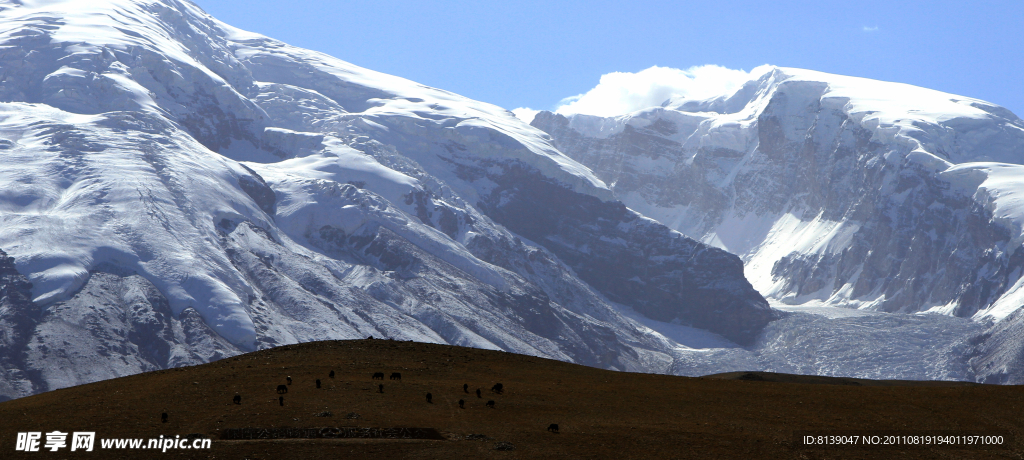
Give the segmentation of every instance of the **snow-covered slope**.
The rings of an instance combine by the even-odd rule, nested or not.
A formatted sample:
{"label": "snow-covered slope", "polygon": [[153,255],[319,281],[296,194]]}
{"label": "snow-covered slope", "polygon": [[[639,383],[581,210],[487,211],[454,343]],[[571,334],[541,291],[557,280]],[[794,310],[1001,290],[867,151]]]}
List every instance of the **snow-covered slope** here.
{"label": "snow-covered slope", "polygon": [[742,255],[748,277],[763,294],[796,304],[815,299],[893,311],[937,310],[962,316],[983,315],[1002,317],[1020,305],[1004,299],[1020,276],[1014,256],[1022,241],[1018,197],[1022,185],[1015,164],[1024,163],[1024,123],[1007,110],[985,102],[916,87],[795,69],[776,68],[744,86],[735,94],[705,101],[671,100],[659,107],[611,118],[539,114],[533,124],[551,133],[558,148],[594,169],[628,206],[701,240]]}
{"label": "snow-covered slope", "polygon": [[588,169],[555,149],[546,135],[498,107],[369,70],[222,24],[185,0],[108,0],[102,1],[0,0],[0,249],[13,258],[0,265],[0,289],[16,293],[0,311],[0,353],[5,370],[0,395],[9,397],[131,373],[211,360],[252,349],[312,340],[382,336],[513,351],[615,369],[663,373],[671,368],[681,346],[621,312],[705,329],[748,344],[776,314],[744,278],[741,260],[727,252],[698,243],[611,200],[612,191]]}
{"label": "snow-covered slope", "polygon": [[747,276],[764,296],[792,305],[815,303],[890,312],[933,312],[971,318],[1004,318],[1024,305],[1024,253],[1021,249],[1024,220],[1024,122],[1006,109],[987,102],[912,86],[789,68],[773,68],[733,94],[705,100],[672,99],[657,107],[609,118],[580,115],[566,117],[542,111],[531,124],[551,134],[557,148],[593,169],[626,205],[692,237],[741,255]]}

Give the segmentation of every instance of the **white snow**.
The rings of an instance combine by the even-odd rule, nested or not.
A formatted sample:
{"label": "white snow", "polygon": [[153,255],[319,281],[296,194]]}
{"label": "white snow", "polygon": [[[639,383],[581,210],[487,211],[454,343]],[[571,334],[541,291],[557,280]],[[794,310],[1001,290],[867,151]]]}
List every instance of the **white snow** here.
{"label": "white snow", "polygon": [[[992,213],[994,222],[1003,226],[1011,232],[1012,238],[1007,247],[1011,253],[1019,249],[1024,240],[1024,166],[998,163],[968,163],[954,166],[941,173],[941,177],[963,192],[970,195],[980,204]],[[1024,306],[1024,278],[1017,278],[1014,283],[996,302],[976,314],[976,318],[987,318],[1002,319]]]}
{"label": "white snow", "polygon": [[[837,253],[847,246],[860,226],[854,222],[841,222],[825,220],[818,216],[808,219],[787,213],[775,219],[763,240],[749,251],[741,252],[745,261],[745,273],[748,279],[757,290],[767,297],[775,297],[782,294],[784,280],[775,278],[771,273],[775,263],[782,258],[793,253],[807,255]],[[765,224],[765,220],[758,220],[756,225],[742,228],[752,233],[747,242],[762,234]],[[787,303],[803,303],[799,299],[787,299]],[[812,297],[806,300],[819,299],[818,297]]]}
{"label": "white snow", "polygon": [[[893,166],[913,165],[950,184],[952,193],[967,195],[992,212],[994,222],[1008,228],[1014,237],[1005,247],[993,250],[1014,253],[1024,240],[1024,166],[1024,124],[1007,110],[987,102],[910,85],[790,68],[773,67],[750,77],[750,81],[715,94],[679,95],[611,116],[569,115],[570,127],[587,138],[604,139],[621,132],[627,126],[646,128],[658,119],[673,123],[677,131],[656,134],[682,145],[677,158],[634,155],[616,161],[629,162],[624,172],[661,179],[708,156],[719,169],[708,168],[708,181],[734,202],[746,197],[735,196],[748,185],[735,182],[752,176],[766,181],[764,189],[786,188],[769,177],[755,174],[775,159],[767,158],[761,150],[758,123],[771,101],[773,120],[787,141],[797,144],[810,141],[827,146],[838,139],[809,137],[808,126],[816,126],[819,133],[843,132],[834,120],[814,114],[838,113],[870,134],[872,140],[889,149],[871,162],[884,161]],[[772,211],[728,204],[721,214],[707,215],[695,204],[668,204],[650,185],[636,190],[617,192],[617,197],[630,207],[702,242],[736,253],[744,260],[747,278],[763,295],[792,305],[824,303],[870,309],[884,298],[877,292],[851,299],[855,277],[842,286],[826,285],[819,291],[797,297],[787,292],[792,285],[770,273],[777,262],[787,256],[812,257],[838,254],[848,247],[862,223],[847,216],[838,220],[823,219],[821,210],[803,209],[801,196],[786,197],[790,202]],[[1024,281],[1017,281],[1004,296],[977,316],[1001,318],[1024,305]],[[921,305],[912,308],[950,314],[951,305]],[[909,190],[891,196],[895,204],[906,198]],[[734,156],[709,154],[719,149],[735,152]]]}
{"label": "white snow", "polygon": [[[5,167],[0,169],[0,210],[0,246],[16,257],[18,269],[32,281],[36,301],[45,304],[66,298],[88,280],[88,271],[102,262],[116,263],[147,275],[167,295],[176,314],[188,306],[201,307],[204,318],[224,336],[235,343],[250,343],[256,334],[238,294],[241,282],[226,259],[207,250],[216,240],[214,216],[236,215],[267,224],[266,215],[247,204],[252,202],[232,185],[242,168],[209,151],[181,133],[166,140],[175,148],[164,152],[142,133],[124,134],[111,114],[75,115],[43,106],[9,103],[0,105],[0,138],[12,132],[21,133],[14,148],[5,150]],[[66,157],[67,149],[94,150]],[[65,134],[55,143],[51,129]]]}
{"label": "white snow", "polygon": [[[543,134],[504,109],[400,78],[364,69],[323,54],[294,47],[222,24],[186,0],[111,0],[100,2],[28,0],[0,8],[0,44],[64,64],[49,73],[23,77],[42,81],[47,105],[0,103],[0,138],[4,138],[5,167],[0,169],[0,246],[17,259],[17,267],[33,281],[35,300],[43,305],[67,298],[88,280],[90,270],[105,262],[139,271],[169,297],[175,313],[194,306],[217,332],[243,348],[251,347],[255,332],[248,307],[246,283],[223,253],[208,249],[219,246],[216,225],[223,220],[251,220],[300,251],[285,235],[300,237],[316,219],[350,223],[347,209],[309,208],[319,198],[298,193],[314,183],[358,183],[394,203],[421,187],[420,180],[385,166],[371,156],[348,147],[335,131],[350,123],[378,129],[382,142],[391,139],[390,129],[419,129],[423,139],[444,140],[454,129],[462,140],[476,141],[472,155],[521,160],[580,190],[607,198],[611,193],[592,172],[554,149]],[[225,139],[219,155],[202,146],[173,121],[200,118],[190,129],[214,129],[219,115],[198,113],[208,107],[181,105],[179,94],[209,95],[216,100],[218,110],[252,126],[258,140]],[[248,173],[234,160],[242,161],[282,189],[280,215],[267,217],[235,184]],[[505,281],[489,269],[480,270],[464,248],[444,251],[458,265],[500,287]],[[246,65],[268,78],[312,74],[307,86],[253,80]],[[416,144],[404,152],[409,158],[436,161],[436,145],[425,149]],[[438,252],[439,238],[432,229],[417,241],[430,251]],[[6,97],[18,99],[17,88],[4,87]],[[282,126],[274,126],[264,107],[274,112]],[[343,106],[360,110],[357,123]],[[26,34],[44,39],[26,43]]]}
{"label": "white snow", "polygon": [[[587,168],[569,158],[550,145],[543,133],[525,123],[508,110],[489,104],[468,99],[450,92],[425,86],[405,79],[361,68],[324,54],[294,47],[263,37],[247,35],[231,42],[236,58],[267,67],[270,75],[279,76],[277,68],[269,68],[283,61],[305,66],[314,71],[365,89],[363,94],[377,93],[378,97],[351,101],[339,100],[343,106],[369,104],[361,115],[367,123],[376,123],[384,130],[390,129],[397,120],[402,128],[414,126],[419,136],[428,134],[423,128],[430,125],[456,130],[468,136],[484,136],[481,140],[501,143],[512,148],[501,150],[501,157],[523,160],[547,174],[573,186],[576,190],[609,199],[611,194],[606,185]],[[474,152],[478,156],[496,153],[492,147]],[[509,137],[504,141],[493,135],[497,132]],[[419,162],[431,160],[410,155]]]}
{"label": "white snow", "polygon": [[343,144],[334,138],[327,138],[322,153],[279,161],[272,164],[244,163],[269,180],[280,172],[301,178],[326,180],[343,184],[353,182],[360,182],[370,189],[391,201],[397,202],[411,191],[421,188],[419,182],[413,178],[384,166],[368,155]]}
{"label": "white snow", "polygon": [[1013,233],[1014,238],[1008,247],[1015,248],[1024,242],[1024,165],[979,162],[956,165],[945,170],[939,176],[973,197],[981,204],[993,213],[993,218]]}

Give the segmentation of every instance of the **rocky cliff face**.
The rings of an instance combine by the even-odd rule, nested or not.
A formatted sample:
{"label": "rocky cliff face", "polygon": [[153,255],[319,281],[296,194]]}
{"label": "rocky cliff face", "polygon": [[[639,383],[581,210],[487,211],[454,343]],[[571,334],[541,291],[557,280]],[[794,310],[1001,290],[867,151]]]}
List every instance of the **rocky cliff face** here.
{"label": "rocky cliff face", "polygon": [[690,325],[715,332],[739,343],[748,344],[774,316],[767,303],[743,277],[742,263],[736,256],[690,239],[627,208],[621,202],[604,202],[596,198],[579,194],[520,165],[505,163],[475,170],[498,185],[480,204],[481,209],[512,231],[541,244],[568,264],[580,278],[614,301],[629,306],[649,318],[664,322]]}
{"label": "rocky cliff face", "polygon": [[765,296],[796,305],[811,301],[891,312],[933,311],[961,316],[1002,316],[1013,310],[1022,268],[1020,225],[1009,202],[1024,182],[1006,179],[1015,167],[990,162],[1024,163],[1024,122],[1003,108],[979,101],[913,87],[791,69],[775,69],[731,96],[707,101],[671,101],[664,106],[614,118],[538,114],[532,124],[550,134],[561,151],[593,169],[625,204],[692,237],[739,254],[753,285]]}
{"label": "rocky cliff face", "polygon": [[16,270],[13,259],[0,249],[0,372],[0,399],[8,399],[14,395],[29,394],[46,389],[40,387],[37,373],[25,366],[25,348],[39,319],[40,313],[38,308],[31,300],[31,283]]}

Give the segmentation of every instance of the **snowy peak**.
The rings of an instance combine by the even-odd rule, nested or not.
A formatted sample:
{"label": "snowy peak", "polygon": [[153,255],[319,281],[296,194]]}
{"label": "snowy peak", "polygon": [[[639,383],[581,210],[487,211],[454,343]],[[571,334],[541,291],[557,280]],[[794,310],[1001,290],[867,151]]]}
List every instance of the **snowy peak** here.
{"label": "snowy peak", "polygon": [[[190,2],[124,0],[93,2],[59,1],[29,1],[9,3],[0,13],[7,28],[0,38],[16,55],[6,57],[14,74],[48,72],[36,81],[22,81],[18,78],[5,79],[5,100],[19,94],[29,102],[58,101],[71,107],[95,111],[124,104],[134,109],[159,107],[158,102],[169,103],[175,95],[152,91],[158,82],[170,79],[182,81],[197,77],[190,72],[200,73],[213,84],[208,86],[226,91],[250,89],[253,81],[240,78],[240,64],[222,46],[223,24],[210,18]],[[73,93],[74,80],[84,78],[112,93],[107,95]],[[153,54],[167,61],[165,65],[146,67],[148,76],[141,70]],[[159,101],[161,96],[171,100]]]}
{"label": "snowy peak", "polygon": [[894,142],[904,145],[913,152],[932,154],[952,164],[976,161],[993,161],[1011,163],[1024,163],[1024,122],[1006,109],[987,102],[910,85],[826,74],[819,72],[787,68],[780,71],[786,78],[779,83],[780,91],[793,92],[789,89],[823,83],[828,86],[818,98],[823,109],[840,111],[862,127],[873,131],[878,142]]}
{"label": "snowy peak", "polygon": [[[31,285],[30,301],[0,311],[0,327],[20,332],[0,356],[17,369],[3,377],[0,396],[17,395],[133,373],[206,361],[254,349],[306,341],[374,336],[506,350],[620,370],[668,372],[682,346],[650,327],[684,330],[717,343],[749,343],[777,314],[745,278],[738,257],[700,243],[624,207],[595,173],[552,146],[550,137],[500,108],[226,26],[185,0],[104,2],[32,1],[0,3],[0,158],[0,246]],[[5,277],[11,287],[24,291],[29,284]]]}
{"label": "snowy peak", "polygon": [[80,2],[70,1],[12,2],[0,12],[0,20],[13,26],[0,36],[0,43],[13,49],[0,61],[9,76],[0,85],[0,100],[43,103],[74,113],[96,113],[120,110],[145,110],[168,115],[208,148],[239,160],[270,162],[279,160],[283,152],[275,151],[272,138],[265,146],[264,130],[269,127],[295,128],[302,124],[290,119],[307,117],[301,112],[267,114],[276,104],[258,104],[262,94],[292,91],[289,103],[309,100],[331,109],[335,119],[320,119],[320,130],[331,130],[352,120],[344,115],[355,113],[373,128],[374,119],[400,115],[405,124],[426,123],[478,138],[476,131],[503,135],[487,141],[505,147],[503,154],[527,161],[584,192],[608,198],[607,188],[588,170],[558,152],[537,132],[502,108],[356,66],[323,54],[293,47],[260,35],[242,31],[217,21],[190,2],[173,0]]}
{"label": "snowy peak", "polygon": [[740,87],[736,92],[706,99],[671,98],[657,107],[609,118],[578,114],[570,116],[572,128],[589,137],[602,138],[619,133],[627,125],[637,128],[645,128],[656,120],[668,118],[674,126],[671,133],[662,131],[662,136],[683,143],[704,127],[702,134],[726,126],[751,125],[773,99],[777,108],[795,114],[807,110],[825,110],[838,112],[865,129],[872,131],[879,142],[895,142],[914,152],[930,154],[949,164],[973,161],[992,161],[1018,164],[1024,162],[1024,121],[1005,108],[988,102],[911,85],[831,74],[803,69],[774,67]]}
{"label": "snowy peak", "polygon": [[694,238],[742,255],[747,276],[763,295],[791,304],[818,302],[891,311],[931,311],[962,316],[1004,316],[1018,307],[1023,290],[1019,271],[1021,220],[1017,198],[1024,184],[1015,173],[1024,161],[1024,122],[1006,109],[987,102],[908,85],[787,68],[773,68],[729,94],[704,100],[672,99],[663,105],[615,117],[538,113],[532,124],[552,135],[557,148],[595,170],[625,204]]}
{"label": "snowy peak", "polygon": [[[83,127],[94,124],[112,137],[117,130],[149,130],[143,138],[182,130],[192,139],[181,139],[178,144],[198,141],[203,147],[235,160],[270,164],[304,156],[303,160],[278,164],[278,170],[293,171],[300,162],[305,175],[367,185],[393,201],[421,187],[419,180],[381,164],[379,160],[345,145],[358,136],[390,137],[393,130],[413,139],[430,130],[433,142],[408,153],[420,153],[430,162],[437,163],[437,152],[475,144],[479,154],[524,161],[582,191],[608,198],[609,192],[591,172],[554,149],[538,131],[522,123],[502,109],[396,77],[366,70],[321,54],[292,47],[259,35],[241,31],[215,20],[190,2],[120,0],[100,2],[56,1],[7,2],[0,12],[0,22],[10,26],[0,34],[0,45],[8,49],[0,59],[5,76],[0,83],[0,102],[38,104],[39,116],[25,114],[25,105],[14,105],[1,110],[6,123],[24,127],[41,122],[61,127],[35,132],[32,128],[13,131],[3,137],[13,151],[31,155],[37,145],[59,145],[82,151],[90,157],[109,148],[101,143],[75,144],[70,140],[93,137]],[[43,246],[17,254],[24,270],[34,274],[36,300],[44,303],[63,298],[83,285],[88,269],[106,260],[85,252],[68,260],[45,256]],[[65,184],[22,186],[15,192],[56,197],[64,192]],[[471,197],[487,191],[485,186],[453,182],[461,194]],[[213,208],[216,212],[267,221],[233,204],[230,211]],[[194,163],[224,162],[198,150]],[[63,133],[60,141],[46,138],[55,129]],[[185,295],[179,309],[192,302],[193,295]],[[73,194],[89,192],[88,188],[72,187]],[[231,176],[227,183],[247,183]],[[231,165],[233,172],[242,171],[243,166]],[[202,232],[216,232],[212,226]]]}

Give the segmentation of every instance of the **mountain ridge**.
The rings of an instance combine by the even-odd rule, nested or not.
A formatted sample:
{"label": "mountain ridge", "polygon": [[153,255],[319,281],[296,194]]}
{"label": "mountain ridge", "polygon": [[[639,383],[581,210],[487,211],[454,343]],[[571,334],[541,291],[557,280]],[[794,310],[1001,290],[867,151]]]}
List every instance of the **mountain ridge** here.
{"label": "mountain ridge", "polygon": [[1018,335],[1024,269],[1022,255],[1020,196],[1024,158],[1024,122],[1006,109],[986,102],[917,87],[796,69],[774,68],[740,88],[735,94],[699,101],[680,99],[617,117],[538,113],[531,124],[548,132],[561,151],[594,169],[626,205],[696,239],[736,253],[744,260],[746,277],[772,302],[812,310],[820,305],[912,314],[925,312],[972,318],[990,330],[959,349],[980,381],[1020,382]]}
{"label": "mountain ridge", "polygon": [[[776,68],[743,86],[733,95],[701,101],[669,100],[662,106],[608,119],[578,114],[567,118],[541,111],[533,124],[547,130],[561,150],[595,169],[626,204],[690,236],[740,254],[756,287],[772,298],[825,300],[835,295],[844,302],[862,305],[879,303],[889,311],[926,310],[955,301],[958,315],[1005,315],[1007,310],[982,311],[997,299],[962,299],[971,293],[951,293],[924,308],[877,300],[857,300],[881,287],[849,284],[855,270],[839,268],[846,275],[798,275],[796,271],[835,271],[838,261],[799,261],[792,267],[783,267],[786,241],[770,242],[772,233],[784,239],[803,233],[826,243],[812,243],[794,253],[834,257],[867,230],[862,225],[889,225],[864,222],[865,213],[895,212],[920,221],[909,228],[935,227],[941,218],[925,204],[886,201],[910,188],[919,199],[944,201],[945,215],[967,212],[993,224],[973,232],[1004,253],[988,263],[1018,264],[1008,260],[1019,245],[1020,224],[1009,214],[1012,195],[1013,166],[990,163],[994,160],[1024,163],[1024,121],[994,104],[921,88],[795,69]],[[861,189],[885,188],[879,196],[863,199]],[[971,249],[983,266],[985,244]],[[819,287],[790,285],[818,277]],[[821,294],[813,294],[831,281],[836,284]],[[952,285],[965,290],[963,275]],[[858,292],[842,295],[845,284]],[[992,208],[1003,208],[1002,216],[992,215]],[[889,96],[898,92],[909,93],[901,99]],[[1008,272],[1002,284],[1013,284]],[[684,189],[672,185],[681,181],[688,184]],[[1003,188],[980,186],[986,182]],[[870,246],[857,251],[873,252]],[[923,306],[929,299],[916,299]]]}
{"label": "mountain ridge", "polygon": [[[11,389],[7,397],[135,373],[208,361],[256,349],[306,341],[377,336],[515,351],[612,369],[651,372],[668,372],[684,347],[622,312],[660,311],[660,318],[748,344],[777,314],[745,279],[735,256],[708,247],[613,203],[610,190],[590,170],[557,151],[544,135],[501,108],[369,70],[222,24],[189,2],[176,0],[46,1],[3,1],[0,64],[0,147],[5,165],[0,171],[0,245],[31,284],[31,306],[41,315],[28,340],[0,348],[0,356],[27,356],[12,367],[38,376],[32,390]],[[579,248],[596,245],[616,248],[627,241],[657,251],[662,272],[647,278],[643,259],[624,265]],[[570,215],[601,228],[580,232],[575,224],[559,225],[526,239],[509,229],[529,218]],[[626,282],[635,277],[665,295],[644,300],[614,294],[609,283],[593,284],[596,279]],[[560,203],[536,199],[522,178],[564,197]],[[617,221],[599,221],[587,211],[606,208]],[[0,321],[16,321],[14,310],[0,310]],[[581,267],[601,275],[580,279]],[[603,230],[626,238],[603,239]]]}

